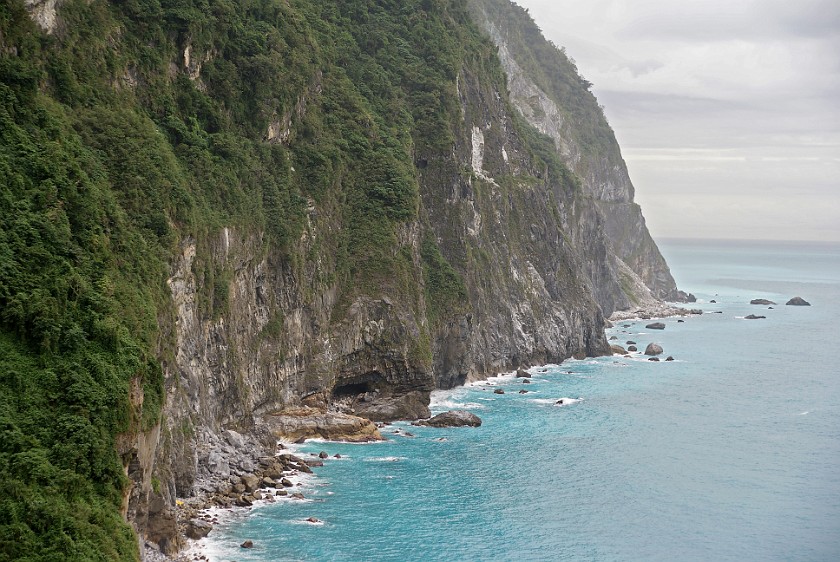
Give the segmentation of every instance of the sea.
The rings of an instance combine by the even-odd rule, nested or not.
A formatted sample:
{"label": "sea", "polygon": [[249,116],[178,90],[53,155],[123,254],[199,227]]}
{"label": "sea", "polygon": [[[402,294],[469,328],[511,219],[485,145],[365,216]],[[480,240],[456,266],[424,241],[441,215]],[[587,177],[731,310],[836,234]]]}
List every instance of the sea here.
{"label": "sea", "polygon": [[[576,360],[531,369],[530,385],[510,374],[433,395],[432,412],[466,408],[484,420],[480,428],[426,428],[398,422],[381,430],[387,441],[371,444],[309,442],[297,448],[300,455],[328,452],[329,458],[298,486],[306,499],[280,501],[247,511],[221,512],[215,530],[194,549],[214,561],[294,561],[751,560],[840,560],[840,376],[837,329],[840,314],[840,243],[663,240],[660,245],[680,288],[695,294],[703,315],[664,319],[664,331],[644,328],[650,321],[621,321],[606,333],[625,348],[633,340],[641,352],[649,342],[659,343],[674,361],[651,362],[639,354]],[[793,296],[802,296],[812,307],[785,306]],[[774,301],[777,305],[749,305],[758,297]],[[251,550],[239,547],[246,540],[254,541]],[[750,314],[767,317],[753,320],[743,318]]]}

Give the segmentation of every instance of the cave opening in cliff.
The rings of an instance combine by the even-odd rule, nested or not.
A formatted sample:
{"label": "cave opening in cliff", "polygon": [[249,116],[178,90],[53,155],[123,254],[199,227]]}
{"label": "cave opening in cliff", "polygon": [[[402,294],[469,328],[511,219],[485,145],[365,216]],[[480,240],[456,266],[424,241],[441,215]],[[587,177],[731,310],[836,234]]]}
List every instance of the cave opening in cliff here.
{"label": "cave opening in cliff", "polygon": [[378,392],[382,381],[382,375],[375,370],[364,375],[343,381],[336,384],[333,389],[332,394],[334,398],[353,397],[370,392]]}

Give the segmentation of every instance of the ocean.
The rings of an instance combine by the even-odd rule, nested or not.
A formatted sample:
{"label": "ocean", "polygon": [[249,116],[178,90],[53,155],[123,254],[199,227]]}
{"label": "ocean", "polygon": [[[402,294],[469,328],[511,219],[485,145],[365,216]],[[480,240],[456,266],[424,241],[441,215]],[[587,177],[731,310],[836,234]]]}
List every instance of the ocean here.
{"label": "ocean", "polygon": [[[620,344],[658,342],[676,361],[652,363],[642,356],[597,358],[532,369],[531,385],[509,375],[433,395],[433,412],[466,408],[483,418],[481,428],[428,429],[399,422],[383,429],[387,442],[361,445],[311,442],[298,446],[299,455],[326,451],[331,458],[300,486],[307,500],[285,500],[244,512],[226,513],[209,537],[200,542],[201,551],[213,561],[607,560],[840,560],[840,385],[835,332],[840,312],[840,244],[665,240],[660,245],[680,288],[695,294],[705,315],[664,319],[665,331],[644,329],[648,321],[624,321],[607,331]],[[811,307],[784,306],[795,295],[808,300]],[[777,302],[773,307],[748,304],[757,297]],[[253,540],[254,549],[239,548],[244,540]],[[747,314],[764,315],[765,319],[745,320]]]}

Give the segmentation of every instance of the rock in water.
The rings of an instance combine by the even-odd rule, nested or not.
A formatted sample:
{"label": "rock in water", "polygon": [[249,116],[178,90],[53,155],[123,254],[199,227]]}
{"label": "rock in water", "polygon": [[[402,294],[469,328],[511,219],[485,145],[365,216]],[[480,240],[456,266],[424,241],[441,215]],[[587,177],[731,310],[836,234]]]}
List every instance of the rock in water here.
{"label": "rock in water", "polygon": [[253,548],[254,544],[253,545],[253,541],[249,540],[245,540],[241,545],[240,544],[241,548]]}
{"label": "rock in water", "polygon": [[516,373],[516,378],[531,378],[532,375],[523,369],[518,369]]}
{"label": "rock in water", "polygon": [[627,349],[628,352],[634,352],[638,351],[638,348],[634,345],[630,345]]}
{"label": "rock in water", "polygon": [[755,305],[773,305],[778,304],[774,302],[766,299],[754,299],[750,301],[750,304]]}
{"label": "rock in water", "polygon": [[753,320],[758,319],[763,319],[767,318],[765,316],[751,314],[743,318]]}
{"label": "rock in water", "polygon": [[502,389],[495,389],[494,392],[494,394],[505,394],[505,391]]}
{"label": "rock in water", "polygon": [[645,328],[649,329],[664,330],[665,328],[665,324],[661,322],[655,322],[645,326]]}
{"label": "rock in water", "polygon": [[206,537],[214,527],[208,522],[197,519],[193,519],[188,522],[185,533],[188,538],[196,540]]}
{"label": "rock in water", "polygon": [[623,347],[619,345],[614,344],[610,346],[611,352],[614,354],[625,355],[627,352]]}
{"label": "rock in water", "polygon": [[659,355],[663,353],[663,348],[659,345],[655,343],[650,343],[646,348],[644,354],[648,356],[655,356]]}
{"label": "rock in water", "polygon": [[420,425],[436,427],[463,427],[461,426],[478,427],[481,425],[482,421],[477,415],[465,410],[452,410],[437,415],[427,420],[421,420],[414,423]]}
{"label": "rock in water", "polygon": [[809,302],[806,301],[800,297],[797,296],[790,299],[786,304],[787,305],[798,306],[811,306]]}

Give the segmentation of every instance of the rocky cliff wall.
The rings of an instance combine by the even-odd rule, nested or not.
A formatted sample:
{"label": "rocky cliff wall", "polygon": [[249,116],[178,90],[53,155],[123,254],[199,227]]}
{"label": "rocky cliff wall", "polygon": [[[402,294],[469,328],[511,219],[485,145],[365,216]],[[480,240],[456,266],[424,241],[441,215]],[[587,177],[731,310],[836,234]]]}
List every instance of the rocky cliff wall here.
{"label": "rocky cliff wall", "polygon": [[[163,367],[163,402],[160,415],[117,436],[116,449],[132,485],[124,491],[122,512],[142,538],[173,554],[180,546],[176,499],[198,494],[232,475],[253,472],[255,456],[273,453],[274,439],[264,421],[273,413],[302,406],[385,419],[416,418],[428,413],[429,392],[523,366],[608,353],[603,315],[652,298],[641,279],[658,295],[674,286],[645,228],[619,154],[590,153],[578,141],[561,107],[532,81],[502,45],[499,54],[456,1],[393,6],[272,3],[255,29],[276,31],[265,44],[218,41],[208,28],[228,25],[224,18],[191,29],[180,11],[165,14],[173,23],[153,34],[161,64],[138,70],[132,55],[87,69],[87,57],[62,59],[53,81],[62,86],[76,64],[90,75],[104,73],[90,100],[112,100],[113,115],[137,117],[100,130],[96,119],[71,121],[85,88],[52,102],[79,130],[114,194],[115,205],[146,214],[126,239],[152,241],[169,262],[162,294],[145,312],[157,318],[156,349],[147,350]],[[62,9],[70,5],[76,26],[109,23],[112,43],[149,54],[143,33],[155,26],[142,16],[107,3],[30,2],[31,17],[54,36],[44,47],[60,53],[71,27],[62,24]],[[149,134],[138,146],[159,148],[146,166],[174,172],[162,182],[164,200],[171,192],[184,199],[165,209],[149,208],[147,169],[130,176],[117,173],[138,158],[129,148],[111,157],[106,149],[144,126]],[[253,87],[254,98],[239,99],[231,77],[241,70],[232,61],[248,65],[241,82],[275,64],[289,80],[268,76]],[[131,379],[131,407],[141,412],[152,383]],[[258,85],[269,81],[286,92],[260,91]],[[418,51],[423,58],[404,65]],[[246,58],[261,48],[268,54]]]}
{"label": "rocky cliff wall", "polygon": [[[665,261],[648,232],[640,207],[633,203],[634,189],[619,147],[596,99],[588,90],[590,85],[578,75],[575,67],[566,55],[543,37],[527,12],[505,0],[474,0],[469,4],[477,23],[486,31],[498,48],[499,58],[507,76],[510,99],[522,116],[533,126],[553,139],[558,155],[581,179],[585,192],[594,202],[608,241],[608,252],[623,262],[640,277],[654,298],[674,300],[678,297],[676,286]],[[625,309],[634,301],[645,299],[646,295],[616,293],[616,273],[591,272],[589,272],[603,308],[608,311]],[[554,74],[547,78],[542,72]]]}

